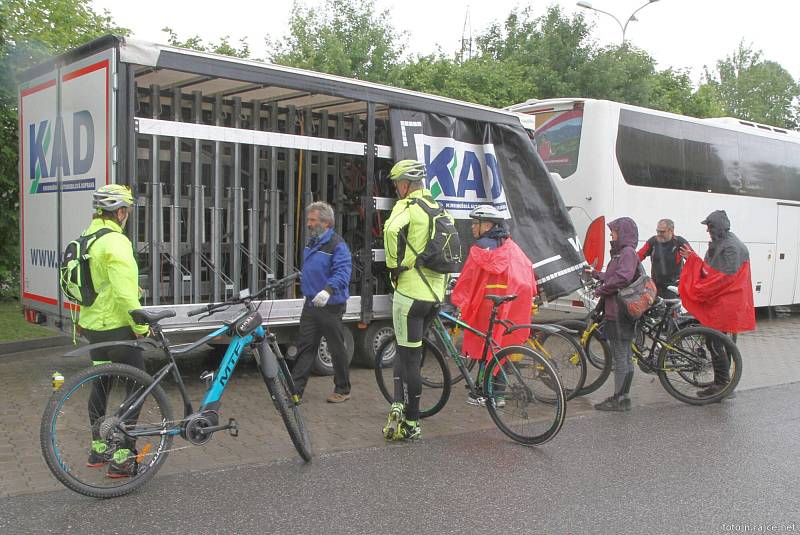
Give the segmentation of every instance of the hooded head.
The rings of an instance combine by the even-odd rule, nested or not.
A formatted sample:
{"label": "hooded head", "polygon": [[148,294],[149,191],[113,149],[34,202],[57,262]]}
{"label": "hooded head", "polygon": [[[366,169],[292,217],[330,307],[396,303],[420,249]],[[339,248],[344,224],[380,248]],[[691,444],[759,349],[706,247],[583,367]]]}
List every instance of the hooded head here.
{"label": "hooded head", "polygon": [[717,210],[708,215],[701,223],[707,226],[712,241],[720,239],[726,236],[730,229],[730,221],[725,211],[723,210]]}
{"label": "hooded head", "polygon": [[625,246],[631,247],[635,249],[638,244],[638,228],[636,224],[631,218],[626,217],[622,217],[611,221],[608,225],[609,229],[617,233],[618,240],[611,240],[611,255],[619,253]]}

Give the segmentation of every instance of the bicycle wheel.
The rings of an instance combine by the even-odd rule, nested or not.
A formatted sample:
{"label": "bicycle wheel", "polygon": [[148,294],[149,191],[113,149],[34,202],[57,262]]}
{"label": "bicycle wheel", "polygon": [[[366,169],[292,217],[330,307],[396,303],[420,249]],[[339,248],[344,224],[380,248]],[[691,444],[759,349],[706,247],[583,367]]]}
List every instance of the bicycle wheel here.
{"label": "bicycle wheel", "polygon": [[[707,327],[693,326],[678,331],[661,351],[659,355],[659,368],[658,373],[661,384],[670,395],[683,402],[694,405],[703,405],[720,401],[732,393],[738,384],[742,371],[742,364],[740,352],[732,340],[723,333]],[[729,361],[730,367],[730,380],[726,387],[715,395],[703,396],[698,393],[705,386],[713,383],[712,347],[721,349]]]}
{"label": "bicycle wheel", "polygon": [[302,459],[306,462],[310,462],[312,457],[310,441],[306,427],[299,408],[293,397],[293,389],[289,384],[291,377],[288,372],[285,362],[280,362],[277,376],[273,378],[266,377],[265,366],[261,365],[261,350],[257,347],[259,369],[275,406],[287,430],[294,447]]}
{"label": "bicycle wheel", "polygon": [[[160,385],[156,385],[143,400],[137,413],[124,421],[119,418],[134,400],[153,383],[153,378],[143,371],[125,364],[106,364],[85,369],[69,380],[52,395],[42,417],[40,432],[40,444],[46,464],[55,477],[68,488],[83,495],[98,498],[109,498],[125,495],[142,486],[154,476],[166,459],[173,440],[172,434],[157,434],[175,425],[167,396]],[[120,477],[120,472],[111,468],[112,462],[116,466],[122,465],[130,470],[128,477]],[[135,440],[125,435],[122,430],[130,434],[152,432],[153,436],[138,436]]]}
{"label": "bicycle wheel", "polygon": [[500,430],[515,441],[528,445],[540,445],[554,438],[562,427],[566,414],[566,400],[563,388],[557,371],[550,361],[528,347],[518,346],[511,346],[502,349],[494,355],[485,375],[483,388],[484,394],[487,398],[486,406],[493,420]]}
{"label": "bicycle wheel", "polygon": [[548,332],[534,325],[531,328],[531,333],[528,344],[549,360],[558,371],[567,401],[577,396],[585,381],[587,372],[586,358],[583,349],[575,339],[566,334],[559,332]]}
{"label": "bicycle wheel", "polygon": [[[422,383],[422,390],[420,400],[420,416],[424,418],[434,415],[442,409],[448,400],[451,389],[450,371],[439,348],[427,339],[422,339],[421,375]],[[392,336],[384,341],[376,353],[374,370],[377,384],[384,398],[390,403],[394,402],[394,376],[393,367],[397,352],[396,338]]]}
{"label": "bicycle wheel", "polygon": [[[583,386],[579,389],[577,395],[582,396],[592,393],[601,387],[610,376],[612,365],[612,354],[611,349],[607,341],[602,339],[596,327],[590,334],[583,347],[587,362],[586,375]],[[587,326],[586,321],[576,320],[563,320],[557,324],[578,332],[576,340],[580,341]]]}

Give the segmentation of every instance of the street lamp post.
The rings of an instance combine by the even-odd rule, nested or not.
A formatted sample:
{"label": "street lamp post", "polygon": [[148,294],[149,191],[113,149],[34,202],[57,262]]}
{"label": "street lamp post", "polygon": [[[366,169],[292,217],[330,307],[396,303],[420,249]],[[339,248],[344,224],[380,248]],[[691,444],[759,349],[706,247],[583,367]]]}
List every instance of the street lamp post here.
{"label": "street lamp post", "polygon": [[593,7],[589,1],[581,0],[576,3],[576,5],[582,8],[596,11],[610,16],[617,22],[622,32],[622,44],[624,45],[626,40],[625,36],[628,25],[630,22],[639,20],[635,16],[639,11],[658,0],[649,0],[644,4],[635,10],[626,20],[624,24],[613,14],[603,10]]}

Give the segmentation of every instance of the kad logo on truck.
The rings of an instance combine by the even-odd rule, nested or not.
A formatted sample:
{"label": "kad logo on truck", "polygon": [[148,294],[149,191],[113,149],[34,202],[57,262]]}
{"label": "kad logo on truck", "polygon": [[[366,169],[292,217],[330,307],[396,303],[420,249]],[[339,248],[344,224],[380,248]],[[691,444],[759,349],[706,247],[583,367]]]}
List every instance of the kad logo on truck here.
{"label": "kad logo on truck", "polygon": [[81,176],[90,172],[94,158],[95,148],[95,131],[93,118],[88,109],[72,113],[71,129],[68,136],[62,118],[58,117],[55,121],[47,120],[28,124],[29,138],[29,159],[30,194],[53,192],[58,189],[57,178],[59,168],[62,174],[62,191],[95,190],[96,177]]}
{"label": "kad logo on truck", "polygon": [[457,218],[463,219],[468,217],[468,213],[477,206],[489,202],[502,212],[508,211],[500,171],[493,144],[469,144],[450,138],[435,137],[418,134],[414,137],[417,145],[417,154],[422,154],[427,168],[427,183],[433,197],[448,209]]}

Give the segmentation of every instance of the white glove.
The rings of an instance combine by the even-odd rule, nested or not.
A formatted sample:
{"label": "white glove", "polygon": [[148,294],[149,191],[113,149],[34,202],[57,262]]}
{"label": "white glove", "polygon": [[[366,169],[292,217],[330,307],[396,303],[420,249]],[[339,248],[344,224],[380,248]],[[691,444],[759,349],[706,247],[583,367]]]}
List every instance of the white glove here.
{"label": "white glove", "polygon": [[321,290],[312,300],[313,305],[317,307],[324,307],[327,303],[330,297],[330,293],[325,290]]}

